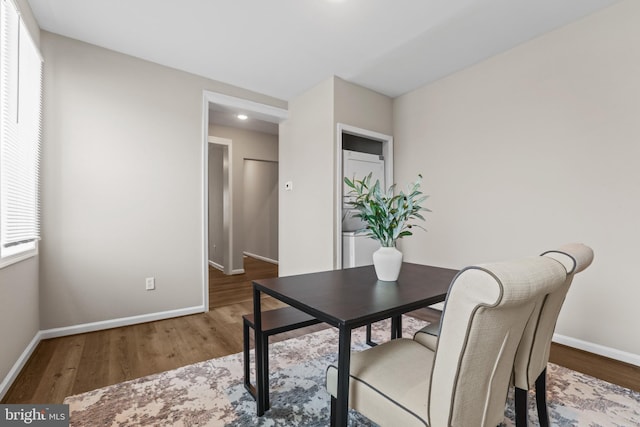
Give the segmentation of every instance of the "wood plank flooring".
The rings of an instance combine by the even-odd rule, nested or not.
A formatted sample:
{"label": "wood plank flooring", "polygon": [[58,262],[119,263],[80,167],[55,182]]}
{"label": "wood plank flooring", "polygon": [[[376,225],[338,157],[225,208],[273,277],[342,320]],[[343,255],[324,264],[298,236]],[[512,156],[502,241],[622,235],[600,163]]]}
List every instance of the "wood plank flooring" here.
{"label": "wood plank flooring", "polygon": [[250,257],[244,257],[243,261],[245,273],[238,275],[226,275],[222,272],[210,266],[209,269],[209,307],[211,309],[250,300],[252,299],[252,291],[251,282],[258,279],[278,277],[278,265],[266,262]]}
{"label": "wood plank flooring", "polygon": [[[242,315],[251,312],[250,279],[235,276],[244,288],[249,281],[249,298],[244,290],[239,291],[238,297],[226,290],[228,300],[237,302],[222,306],[215,306],[210,312],[95,332],[44,340],[39,345],[1,403],[61,403],[66,396],[80,393],[124,381],[176,368],[201,361],[240,352],[242,348]],[[570,348],[553,344],[551,355],[552,362],[640,391],[640,368]],[[271,337],[273,341],[286,339],[328,327],[322,324]],[[416,317],[431,321],[437,315],[427,309],[411,313]],[[267,297],[263,302],[263,308],[268,309],[280,307],[285,304]],[[244,264],[249,277],[252,273],[251,261]],[[232,287],[231,281],[225,286]]]}
{"label": "wood plank flooring", "polygon": [[611,383],[640,392],[640,367],[630,364],[621,362],[581,350],[559,344],[552,343],[549,360],[553,363],[569,368],[576,371],[582,372]]}

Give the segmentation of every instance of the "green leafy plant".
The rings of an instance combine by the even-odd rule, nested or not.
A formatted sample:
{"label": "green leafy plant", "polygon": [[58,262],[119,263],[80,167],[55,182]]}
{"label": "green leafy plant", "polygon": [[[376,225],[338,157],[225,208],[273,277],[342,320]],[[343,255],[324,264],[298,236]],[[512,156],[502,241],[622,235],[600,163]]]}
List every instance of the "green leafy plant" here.
{"label": "green leafy plant", "polygon": [[416,219],[425,220],[420,211],[432,212],[421,205],[428,197],[419,190],[422,176],[418,175],[419,179],[410,185],[406,194],[401,191],[395,196],[394,193],[396,185],[391,185],[386,192],[382,189],[378,180],[371,186],[372,175],[370,174],[361,180],[344,178],[345,184],[351,189],[347,195],[346,205],[359,212],[353,216],[365,221],[368,226],[356,232],[365,233],[369,237],[379,241],[383,247],[395,247],[397,239],[412,235],[411,229],[415,227],[425,229],[411,221]]}

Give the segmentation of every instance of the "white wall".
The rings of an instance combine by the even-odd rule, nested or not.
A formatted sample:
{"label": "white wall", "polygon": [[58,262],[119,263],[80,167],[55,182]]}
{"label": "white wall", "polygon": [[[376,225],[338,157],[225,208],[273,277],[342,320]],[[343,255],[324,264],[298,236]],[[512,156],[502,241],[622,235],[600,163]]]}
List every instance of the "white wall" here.
{"label": "white wall", "polygon": [[[2,343],[0,354],[0,400],[8,389],[9,383],[3,382],[39,330],[38,279],[38,257],[33,257],[0,269],[0,339]],[[10,372],[15,376],[18,372]]]}
{"label": "white wall", "polygon": [[[341,123],[380,133],[387,135],[392,135],[393,131],[393,113],[392,115],[393,104],[392,99],[386,96],[336,77],[334,80],[334,95],[335,123]],[[337,135],[334,131],[334,139]]]}
{"label": "white wall", "polygon": [[568,242],[584,242],[595,249],[594,265],[577,277],[564,305],[556,331],[561,335],[630,355],[640,355],[636,313],[640,292],[637,282],[637,243],[640,239],[640,200],[638,196],[640,145],[640,70],[639,27],[640,2],[628,0],[444,79],[394,100],[395,158],[396,180],[404,185],[421,172],[424,176],[424,191],[432,196],[426,204],[434,211],[426,216],[428,232],[403,240],[402,248],[408,261],[454,267],[475,263],[536,254]]}
{"label": "white wall", "polygon": [[[332,76],[289,102],[289,119],[280,125],[280,240],[279,249],[280,257],[279,272],[281,276],[333,269],[335,265],[335,209],[337,122],[386,134],[392,134],[392,103],[391,98]],[[293,191],[284,191],[284,185],[288,180],[293,183]]]}
{"label": "white wall", "polygon": [[[38,257],[34,257],[0,269],[0,399],[4,394],[9,384],[7,376],[39,330],[39,294]],[[31,35],[36,45],[39,46],[39,29],[26,0],[17,0],[17,5]]]}
{"label": "white wall", "polygon": [[[333,183],[334,153],[333,77],[322,82],[289,102],[289,118],[280,124],[279,179],[280,184],[279,201],[279,275],[282,276],[333,269]],[[294,185],[292,191],[284,191],[285,182],[290,182]]]}
{"label": "white wall", "polygon": [[278,163],[273,161],[244,159],[244,183],[243,226],[244,238],[243,251],[249,254],[258,256],[265,260],[278,261]]}
{"label": "white wall", "polygon": [[245,231],[243,226],[244,198],[244,159],[253,159],[269,161],[278,161],[278,136],[261,132],[255,132],[244,129],[210,124],[209,129],[209,136],[215,136],[232,140],[232,188],[231,200],[233,220],[232,229],[233,239],[232,270],[243,270],[243,254],[245,237],[244,236]]}
{"label": "white wall", "polygon": [[[46,329],[199,306],[203,303],[204,258],[203,177],[203,89],[282,107],[284,102],[42,31],[41,40],[45,63],[45,94],[42,193],[43,238],[41,256],[41,328]],[[156,277],[156,291],[150,292],[144,289],[145,277]]]}

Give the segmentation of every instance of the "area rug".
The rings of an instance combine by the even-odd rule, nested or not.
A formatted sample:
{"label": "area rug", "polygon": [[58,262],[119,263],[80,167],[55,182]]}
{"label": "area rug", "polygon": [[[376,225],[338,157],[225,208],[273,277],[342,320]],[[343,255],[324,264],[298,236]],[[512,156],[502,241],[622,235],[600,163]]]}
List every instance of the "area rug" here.
{"label": "area rug", "polygon": [[[243,386],[243,369],[241,353],[198,363],[170,371],[122,383],[66,398],[64,402],[70,405],[70,426],[329,426],[329,397],[324,387],[325,370],[329,364],[337,362],[337,331],[331,328],[298,338],[270,344],[270,392],[271,408],[263,417],[257,418],[255,402]],[[635,392],[553,364],[548,365],[548,401],[552,425],[565,426],[640,426],[640,393]],[[373,326],[374,341],[388,340],[390,327],[387,323],[381,322]],[[409,336],[427,323],[405,317],[403,321],[404,335]],[[364,328],[354,331],[351,348],[355,351],[366,348]],[[349,426],[375,426],[371,422],[356,412],[350,411]],[[505,411],[504,427],[513,427],[513,401],[510,395]],[[538,425],[533,396],[531,395],[529,413],[530,425]]]}

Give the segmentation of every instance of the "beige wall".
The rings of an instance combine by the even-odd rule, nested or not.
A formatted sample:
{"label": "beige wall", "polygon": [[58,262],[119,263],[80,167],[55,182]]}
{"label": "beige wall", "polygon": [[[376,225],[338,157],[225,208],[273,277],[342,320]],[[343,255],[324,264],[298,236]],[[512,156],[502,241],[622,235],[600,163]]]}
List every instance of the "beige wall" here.
{"label": "beige wall", "polygon": [[[392,99],[386,96],[336,77],[334,81],[334,95],[335,123],[341,123],[380,133],[387,135],[392,135],[393,131]],[[334,132],[334,139],[338,135]]]}
{"label": "beige wall", "polygon": [[278,261],[278,162],[272,161],[244,159],[244,188],[243,221],[242,225],[244,237],[243,251],[251,255],[257,255],[265,260]]}
{"label": "beige wall", "polygon": [[[38,263],[38,257],[34,257],[0,269],[0,339],[1,343],[0,358],[0,399],[7,390],[8,384],[7,375],[39,330]],[[39,30],[26,0],[18,0],[17,5],[23,19],[37,46],[39,46]]]}
{"label": "beige wall", "polygon": [[[392,134],[392,102],[390,98],[332,76],[289,102],[289,119],[280,125],[280,242],[279,246],[280,260],[279,271],[282,276],[301,273],[334,269],[335,264],[335,210],[337,122],[386,134]],[[293,183],[293,191],[284,191],[284,185],[288,180]]]}
{"label": "beige wall", "polygon": [[[333,92],[333,78],[324,81],[289,102],[289,118],[280,124],[279,179],[280,184],[279,201],[279,275],[286,276],[301,273],[333,269],[333,143],[334,133]],[[285,191],[284,187],[286,182],[292,182],[294,188],[290,191]]]}
{"label": "beige wall", "polygon": [[[203,89],[283,107],[283,102],[43,31],[41,41],[46,64],[42,187],[43,237],[41,256],[41,328],[46,329],[199,306],[203,303],[204,258],[203,247]],[[156,278],[156,291],[145,291],[145,276]]]}
{"label": "beige wall", "polygon": [[244,231],[243,223],[244,177],[244,159],[252,159],[274,161],[278,161],[278,136],[261,132],[256,132],[238,128],[209,124],[209,136],[215,136],[232,140],[232,159],[233,169],[231,202],[233,207],[233,220],[232,231],[233,239],[232,270],[243,269]]}
{"label": "beige wall", "polygon": [[39,330],[38,272],[38,257],[33,257],[0,269],[0,337],[2,344],[0,354],[0,399],[8,389],[9,384],[3,381]]}
{"label": "beige wall", "polygon": [[467,264],[540,253],[567,242],[584,242],[595,249],[595,263],[576,279],[563,308],[556,332],[579,344],[597,345],[639,357],[640,343],[635,326],[640,289],[637,285],[637,243],[640,239],[640,200],[637,196],[640,179],[640,79],[640,25],[640,2],[628,0],[395,100],[394,111],[396,181],[405,184],[421,172],[424,176],[424,191],[432,196],[426,205],[434,210],[428,217],[427,230],[401,242],[407,261],[462,268]]}

